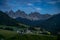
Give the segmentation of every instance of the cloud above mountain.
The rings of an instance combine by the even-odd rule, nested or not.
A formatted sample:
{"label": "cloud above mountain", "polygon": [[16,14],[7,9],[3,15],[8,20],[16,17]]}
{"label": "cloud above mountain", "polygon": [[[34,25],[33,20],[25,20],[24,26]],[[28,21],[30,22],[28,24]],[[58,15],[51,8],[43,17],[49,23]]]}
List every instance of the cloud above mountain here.
{"label": "cloud above mountain", "polygon": [[[59,10],[60,10],[60,0],[0,0],[0,10],[7,11],[7,10],[11,10],[11,9],[15,11],[19,9],[25,11],[26,13],[30,13],[30,12],[38,10],[38,12],[39,12],[41,13],[44,14],[44,13],[49,13],[49,14],[52,14],[52,13],[54,14],[54,13],[59,13],[60,11]],[[28,11],[28,8],[29,8],[29,11]],[[55,9],[57,9],[55,10]],[[58,10],[56,11],[56,10]],[[43,10],[42,10],[43,9]]]}

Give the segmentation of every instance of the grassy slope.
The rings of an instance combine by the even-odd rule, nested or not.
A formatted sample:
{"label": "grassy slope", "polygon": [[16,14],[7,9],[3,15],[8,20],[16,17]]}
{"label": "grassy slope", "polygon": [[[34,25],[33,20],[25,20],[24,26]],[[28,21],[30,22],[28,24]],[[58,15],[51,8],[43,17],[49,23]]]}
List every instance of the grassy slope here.
{"label": "grassy slope", "polygon": [[55,37],[41,35],[33,35],[27,34],[23,35],[17,34],[17,33],[13,31],[1,30],[0,31],[0,35],[2,35],[5,39],[6,40],[56,40],[58,38],[54,36]]}
{"label": "grassy slope", "polygon": [[1,35],[6,39],[7,39],[16,35],[17,35],[17,33],[13,31],[1,30],[0,31],[0,35]]}

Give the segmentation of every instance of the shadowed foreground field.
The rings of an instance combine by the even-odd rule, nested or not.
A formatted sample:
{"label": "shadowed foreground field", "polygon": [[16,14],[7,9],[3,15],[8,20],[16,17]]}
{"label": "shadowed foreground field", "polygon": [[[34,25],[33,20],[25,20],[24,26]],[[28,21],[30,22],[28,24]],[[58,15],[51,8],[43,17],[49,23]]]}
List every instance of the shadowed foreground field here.
{"label": "shadowed foreground field", "polygon": [[49,36],[45,35],[35,35],[27,34],[23,34],[21,35],[13,31],[1,30],[0,31],[0,40],[2,39],[7,40],[57,40],[57,37],[56,36],[52,36],[48,35]]}

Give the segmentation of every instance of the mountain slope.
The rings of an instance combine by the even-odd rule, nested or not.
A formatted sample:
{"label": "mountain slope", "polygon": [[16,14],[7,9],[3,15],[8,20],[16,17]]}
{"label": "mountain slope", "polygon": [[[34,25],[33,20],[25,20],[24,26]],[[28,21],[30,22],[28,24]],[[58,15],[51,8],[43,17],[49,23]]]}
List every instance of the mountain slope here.
{"label": "mountain slope", "polygon": [[39,26],[41,23],[42,22],[45,20],[37,20],[39,21],[35,20],[33,20],[35,21],[31,20],[24,18],[19,17],[15,19],[17,20],[17,21],[23,24],[29,25],[30,26],[34,26],[32,27],[37,26]]}
{"label": "mountain slope", "polygon": [[13,26],[18,26],[17,21],[11,18],[3,12],[1,10],[0,13],[0,25],[4,25]]}
{"label": "mountain slope", "polygon": [[50,18],[41,24],[41,28],[42,27],[51,32],[55,34],[58,34],[56,33],[60,32],[60,14],[56,14],[58,15],[55,15]]}

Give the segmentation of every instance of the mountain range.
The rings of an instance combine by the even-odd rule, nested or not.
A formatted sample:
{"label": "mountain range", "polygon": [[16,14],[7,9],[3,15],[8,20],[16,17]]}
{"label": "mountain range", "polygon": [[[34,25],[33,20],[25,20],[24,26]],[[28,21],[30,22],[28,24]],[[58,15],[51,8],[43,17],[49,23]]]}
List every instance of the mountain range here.
{"label": "mountain range", "polygon": [[49,18],[53,15],[47,14],[41,14],[38,12],[32,12],[29,14],[25,13],[24,11],[18,10],[15,12],[13,10],[9,10],[11,11],[6,12],[10,17],[15,19],[19,17],[24,18],[31,20],[44,20]]}
{"label": "mountain range", "polygon": [[[50,17],[48,19],[44,19],[44,20],[32,20],[22,17],[19,15],[20,17],[18,17],[16,16],[16,19],[14,14],[16,13],[12,11],[11,13],[9,12],[11,14],[7,15],[8,13],[4,13],[4,12],[0,11],[0,25],[9,25],[9,26],[17,26],[18,25],[18,23],[25,24],[25,25],[29,25],[30,27],[40,27],[47,30],[47,31],[50,31],[51,33],[53,33],[53,34],[57,34],[58,32],[60,32],[60,13],[56,14],[52,16],[49,15]],[[42,15],[36,12],[34,12],[34,14],[32,13],[28,15],[31,16],[31,14],[33,15],[34,18],[35,16],[40,18],[40,16],[39,15]],[[25,14],[25,12],[21,12],[24,13],[22,15],[25,14],[24,16],[26,16],[27,14]],[[37,14],[38,16],[36,16]],[[13,13],[14,13],[14,14]],[[19,14],[19,13],[18,14]],[[12,15],[13,14],[13,15]],[[17,14],[16,15],[17,15]],[[13,15],[14,15],[14,16]]]}

